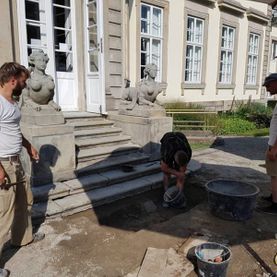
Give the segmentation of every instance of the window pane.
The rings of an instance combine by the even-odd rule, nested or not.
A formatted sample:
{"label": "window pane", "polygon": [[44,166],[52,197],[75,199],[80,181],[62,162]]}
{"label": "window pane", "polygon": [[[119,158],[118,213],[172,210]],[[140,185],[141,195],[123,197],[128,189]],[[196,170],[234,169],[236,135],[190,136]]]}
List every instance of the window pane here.
{"label": "window pane", "polygon": [[148,6],[142,5],[141,8],[141,18],[145,19],[150,20],[150,7]]}
{"label": "window pane", "polygon": [[25,8],[26,15],[26,19],[34,20],[36,21],[40,21],[40,14],[39,7],[39,3],[37,3],[29,1],[24,2],[26,3]]}
{"label": "window pane", "polygon": [[54,5],[53,9],[54,25],[57,27],[67,28],[70,29],[71,27],[71,15],[70,17],[71,11],[68,9],[61,8],[59,7],[55,7]]}
{"label": "window pane", "polygon": [[142,51],[141,60],[141,65],[147,65],[145,64],[150,63],[150,39],[146,38],[141,38],[141,53]]}
{"label": "window pane", "polygon": [[89,53],[90,65],[90,72],[98,72],[98,51],[92,51]]}
{"label": "window pane", "polygon": [[141,32],[144,33],[150,33],[150,7],[143,5],[141,7]]}
{"label": "window pane", "polygon": [[144,72],[145,66],[142,66],[141,69],[141,73],[140,71],[141,75],[140,74],[142,80],[144,77]]}
{"label": "window pane", "polygon": [[153,40],[152,45],[152,63],[156,64],[159,69],[160,65],[160,63],[159,65],[160,59],[160,50],[161,42],[157,40]]}
{"label": "window pane", "polygon": [[64,52],[57,52],[55,53],[56,69],[57,71],[66,72],[72,72],[73,68],[72,53]]}
{"label": "window pane", "polygon": [[27,42],[28,44],[37,45],[41,45],[41,38],[40,27],[38,26],[27,25]]}
{"label": "window pane", "polygon": [[97,9],[96,2],[91,2],[88,6],[88,24],[89,26],[97,24]]}
{"label": "window pane", "polygon": [[187,41],[191,42],[193,41],[193,37],[194,23],[194,19],[190,17],[188,19],[187,35]]}
{"label": "window pane", "polygon": [[97,44],[98,46],[97,33],[97,26],[92,27],[88,28],[89,40],[89,49],[94,49],[98,47]]}
{"label": "window pane", "polygon": [[70,7],[70,0],[53,0],[53,3],[56,4],[64,6],[66,6]]}
{"label": "window pane", "polygon": [[203,22],[201,20],[197,20],[196,23],[195,38],[195,42],[200,43],[202,43],[203,39]]}
{"label": "window pane", "polygon": [[54,33],[55,45],[55,49],[65,50],[67,51],[72,50],[72,44],[71,31],[60,30],[56,30],[55,28]]}
{"label": "window pane", "polygon": [[152,30],[152,35],[156,36],[160,36],[161,34],[161,10],[159,9],[153,8],[153,16],[152,21],[153,19]]}

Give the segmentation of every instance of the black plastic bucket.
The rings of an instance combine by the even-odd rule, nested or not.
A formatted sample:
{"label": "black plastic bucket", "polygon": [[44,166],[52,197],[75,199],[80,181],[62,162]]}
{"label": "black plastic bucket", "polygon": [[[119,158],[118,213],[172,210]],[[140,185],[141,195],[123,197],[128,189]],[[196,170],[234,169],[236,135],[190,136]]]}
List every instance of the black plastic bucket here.
{"label": "black plastic bucket", "polygon": [[239,221],[242,221],[250,219],[256,206],[257,197],[260,191],[256,186],[249,184],[241,182],[228,180],[214,180],[206,183],[206,188],[208,192],[208,196],[209,206],[213,214],[223,219]]}
{"label": "black plastic bucket", "polygon": [[186,199],[183,192],[179,190],[176,186],[171,186],[173,187],[168,188],[164,194],[164,200],[169,206],[174,207],[185,207],[186,203]]}
{"label": "black plastic bucket", "polygon": [[[198,272],[198,276],[205,277],[226,277],[228,265],[231,258],[231,250],[227,247],[221,244],[216,243],[212,242],[204,243],[200,245],[195,248],[195,253],[197,260]],[[221,262],[215,262],[216,258],[218,260],[220,258]]]}

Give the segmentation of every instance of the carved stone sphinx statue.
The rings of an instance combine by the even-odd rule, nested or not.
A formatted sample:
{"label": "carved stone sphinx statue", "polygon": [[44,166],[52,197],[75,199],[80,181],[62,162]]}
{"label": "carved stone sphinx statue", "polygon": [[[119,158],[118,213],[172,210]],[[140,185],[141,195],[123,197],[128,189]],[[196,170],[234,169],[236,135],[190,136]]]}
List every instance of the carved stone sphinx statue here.
{"label": "carved stone sphinx statue", "polygon": [[[146,105],[152,107],[157,106],[161,107],[155,103],[157,97],[160,93],[166,89],[166,85],[162,83],[156,82],[155,79],[157,75],[157,66],[154,64],[147,64],[144,70],[144,77],[142,81],[135,87],[129,87],[129,82],[126,87],[123,91],[121,99],[122,99],[121,103],[124,105],[126,110],[133,110],[138,105]],[[124,109],[124,106],[120,106]]]}
{"label": "carved stone sphinx statue", "polygon": [[42,110],[42,106],[48,105],[48,107],[53,109],[56,111],[61,111],[61,107],[53,101],[55,84],[53,78],[45,73],[46,68],[49,60],[48,55],[41,50],[36,50],[38,51],[33,51],[29,57],[30,71],[30,77],[26,83],[26,87],[23,92],[22,97],[22,107],[25,106],[31,109],[38,111]]}
{"label": "carved stone sphinx statue", "polygon": [[65,120],[63,115],[61,111],[61,107],[53,101],[54,95],[55,84],[52,77],[45,72],[49,59],[48,55],[41,50],[33,50],[29,57],[30,71],[30,78],[26,82],[26,88],[24,89],[20,100],[22,117],[22,122],[24,123],[36,125],[49,125],[64,124]]}

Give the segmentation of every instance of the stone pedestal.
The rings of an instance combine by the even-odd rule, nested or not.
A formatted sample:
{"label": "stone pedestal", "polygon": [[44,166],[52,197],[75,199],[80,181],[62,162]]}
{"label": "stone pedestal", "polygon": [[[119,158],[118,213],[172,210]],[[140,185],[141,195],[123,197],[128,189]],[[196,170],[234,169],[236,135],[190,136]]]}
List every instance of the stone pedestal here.
{"label": "stone pedestal", "polygon": [[119,109],[118,114],[123,115],[139,117],[147,118],[160,117],[164,117],[166,116],[166,112],[164,108],[160,106],[156,105],[152,107],[142,106],[136,105],[133,110],[126,110],[126,106],[128,105],[121,104],[119,107]]}
{"label": "stone pedestal", "polygon": [[[51,118],[55,118],[55,116],[46,118],[45,113],[36,113],[36,117],[32,119],[30,113],[26,118],[26,113],[22,113],[21,129],[22,133],[39,152],[40,158],[39,163],[31,162],[29,157],[25,149],[25,147],[21,158],[27,179],[33,186],[37,186],[54,182],[72,179],[75,178],[75,152],[74,131],[74,127],[64,124],[57,124],[58,120],[53,120],[51,123]],[[60,111],[59,120],[60,120],[64,117]],[[35,125],[34,120],[38,123],[44,123],[41,125]]]}
{"label": "stone pedestal", "polygon": [[172,131],[173,122],[171,117],[162,116],[156,117],[141,117],[129,115],[115,114],[109,115],[111,120],[115,121],[115,125],[121,128],[125,134],[132,136],[132,141],[142,147],[144,152],[150,155],[150,160],[158,160],[160,157],[160,140],[166,132]]}
{"label": "stone pedestal", "polygon": [[41,110],[39,111],[33,110],[29,110],[31,109],[24,106],[23,106],[21,110],[21,115],[22,117],[21,122],[26,122],[26,123],[31,125],[46,126],[51,125],[64,124],[65,122],[64,116],[63,116],[62,112],[58,111],[56,111],[52,108],[51,107],[50,109],[48,105],[41,105]]}

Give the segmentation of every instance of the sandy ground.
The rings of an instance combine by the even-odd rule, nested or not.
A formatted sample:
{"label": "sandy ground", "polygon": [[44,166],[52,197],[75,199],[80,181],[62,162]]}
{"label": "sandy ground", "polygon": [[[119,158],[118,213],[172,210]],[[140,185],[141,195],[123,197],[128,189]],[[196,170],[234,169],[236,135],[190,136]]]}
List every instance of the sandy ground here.
{"label": "sandy ground", "polygon": [[[40,242],[17,250],[6,248],[2,256],[1,265],[11,270],[11,276],[17,277],[60,276],[95,276],[104,277],[123,276],[137,268],[143,259],[147,247],[152,247],[168,249],[173,248],[180,252],[193,236],[207,236],[216,241],[227,243],[232,248],[233,256],[229,269],[228,276],[260,276],[267,269],[277,273],[277,267],[273,262],[273,258],[277,251],[277,222],[276,217],[255,212],[253,218],[246,222],[234,222],[222,220],[211,215],[208,209],[206,195],[203,185],[208,181],[217,178],[225,178],[243,181],[257,185],[263,194],[269,193],[269,178],[265,173],[263,165],[267,138],[234,138],[230,137],[224,139],[224,144],[209,149],[194,153],[194,158],[202,163],[202,169],[187,179],[185,191],[188,199],[188,206],[186,210],[165,209],[161,207],[162,190],[157,190],[68,217],[49,220],[39,227],[46,233],[46,238]],[[187,276],[197,276],[194,271]],[[260,202],[260,206],[267,203]]]}

